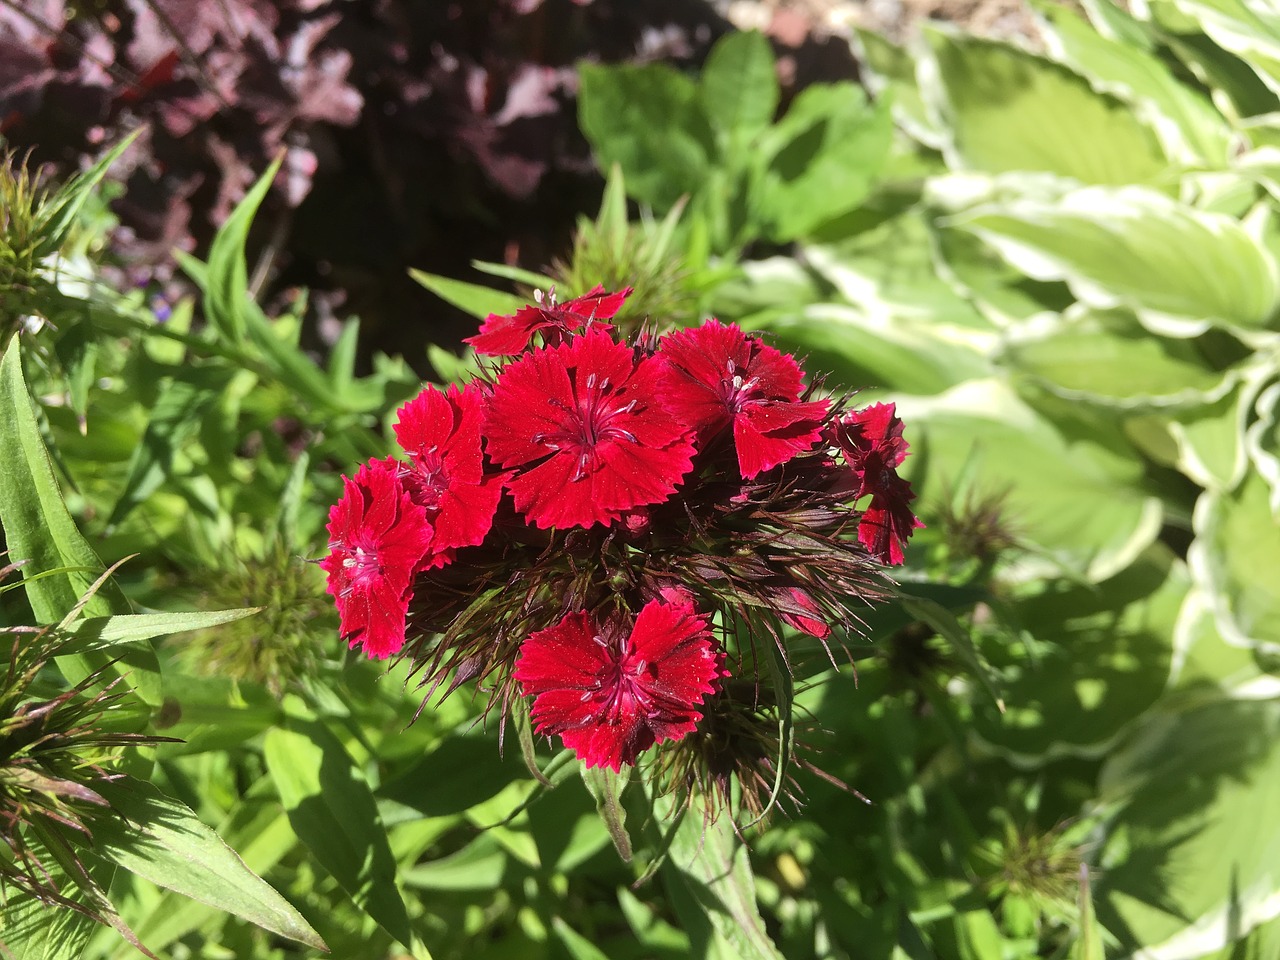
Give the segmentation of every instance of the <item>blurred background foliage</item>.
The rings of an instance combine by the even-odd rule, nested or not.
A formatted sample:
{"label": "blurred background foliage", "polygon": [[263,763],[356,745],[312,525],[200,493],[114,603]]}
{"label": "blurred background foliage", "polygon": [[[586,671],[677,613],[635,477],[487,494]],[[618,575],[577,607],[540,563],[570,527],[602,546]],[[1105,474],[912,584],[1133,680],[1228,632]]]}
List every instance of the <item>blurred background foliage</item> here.
{"label": "blurred background foliage", "polygon": [[[318,936],[337,957],[1022,957],[1280,957],[1280,262],[1280,10],[1265,0],[1036,3],[1015,40],[926,23],[905,40],[858,28],[847,41],[740,33],[702,4],[524,3],[17,2],[0,5],[0,126],[10,151],[0,179],[0,329],[6,338],[0,511],[12,560],[41,556],[46,578],[0,592],[0,627],[18,650],[38,622],[69,632],[9,676],[13,712],[64,696],[96,698],[110,677],[60,655],[122,650],[118,731],[177,739],[128,747],[102,741],[90,761],[134,777],[137,835],[93,837],[83,848],[113,870],[76,885],[112,930],[68,910],[35,912],[6,878],[0,949],[18,957],[131,956],[129,936],[172,958],[314,956]],[[540,784],[463,696],[421,707],[413,678],[345,655],[317,567],[341,473],[387,451],[387,421],[421,381],[459,379],[474,365],[458,344],[480,318],[552,285],[565,297],[600,283],[637,285],[623,323],[692,323],[709,314],[759,331],[865,401],[893,400],[906,421],[921,518],[896,603],[868,612],[847,664],[797,691],[799,730],[827,777],[797,768],[805,805],[753,827],[662,821],[663,799],[622,791],[630,863],[564,757],[536,757],[554,788]],[[0,729],[0,802],[90,815],[102,785],[31,749],[20,724]],[[175,884],[164,865],[184,855],[223,863],[216,836],[194,853],[152,824],[208,824],[273,890],[247,905],[217,887]],[[125,558],[99,608],[70,615],[103,566]],[[50,841],[24,812],[3,850]]]}

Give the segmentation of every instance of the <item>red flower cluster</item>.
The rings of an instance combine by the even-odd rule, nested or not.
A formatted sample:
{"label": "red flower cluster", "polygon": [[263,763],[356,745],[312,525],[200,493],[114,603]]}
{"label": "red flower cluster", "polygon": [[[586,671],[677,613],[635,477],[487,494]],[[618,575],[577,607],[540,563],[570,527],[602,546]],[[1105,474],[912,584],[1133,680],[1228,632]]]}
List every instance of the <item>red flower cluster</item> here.
{"label": "red flower cluster", "polygon": [[535,731],[559,737],[588,766],[622,767],[655,745],[691,739],[712,702],[723,718],[733,676],[765,671],[752,636],[763,629],[792,664],[797,651],[786,627],[826,643],[834,628],[850,629],[856,620],[845,604],[882,596],[877,564],[898,564],[915,527],[910,485],[895,473],[907,451],[892,404],[846,411],[847,398],[816,398],[797,360],[736,327],[710,320],[696,328],[625,342],[609,324],[631,290],[609,293],[600,288],[561,305],[551,295],[509,317],[489,316],[471,342],[482,355],[506,357],[465,387],[428,388],[400,409],[394,432],[405,457],[373,461],[360,469],[330,513],[330,554],[322,562],[340,614],[342,635],[375,659],[403,653],[416,659],[431,690],[452,677],[448,690],[474,677],[490,684],[504,712],[522,695],[531,698]]}

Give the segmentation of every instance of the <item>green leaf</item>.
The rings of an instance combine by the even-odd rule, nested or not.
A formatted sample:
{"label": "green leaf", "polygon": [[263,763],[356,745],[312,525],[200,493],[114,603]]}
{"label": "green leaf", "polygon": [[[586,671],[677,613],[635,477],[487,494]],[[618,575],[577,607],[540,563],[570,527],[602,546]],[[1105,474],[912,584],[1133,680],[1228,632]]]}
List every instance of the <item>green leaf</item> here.
{"label": "green leaf", "polygon": [[579,69],[578,123],[592,146],[600,169],[620,165],[629,192],[634,198],[665,213],[682,195],[695,193],[704,187],[716,152],[711,126],[695,83],[665,64],[600,66],[583,63]]}
{"label": "green leaf", "polygon": [[667,954],[676,957],[685,957],[690,955],[691,944],[686,933],[665,920],[653,906],[642,901],[626,887],[617,887],[617,897],[621,911],[638,943],[655,955]]}
{"label": "green leaf", "polygon": [[966,292],[960,293],[942,274],[933,253],[935,238],[931,225],[920,210],[912,208],[838,244],[805,247],[806,263],[834,286],[845,300],[859,307],[877,327],[909,323],[915,335],[956,343],[978,354],[990,352],[997,341],[995,326],[972,304]]}
{"label": "green leaf", "polygon": [[1186,318],[1206,324],[1224,323],[1250,329],[1274,324],[1278,298],[1277,271],[1263,247],[1231,217],[1201,212],[1145,188],[1081,188],[1051,202],[1032,199],[980,206],[951,219],[951,225],[970,231],[994,247],[1005,259],[1038,280],[1065,280],[1080,300],[1096,308],[1129,307],[1145,318]]}
{"label": "green leaf", "polygon": [[911,137],[934,149],[940,149],[946,139],[946,134],[922,96],[916,73],[916,61],[909,50],[892,42],[880,33],[854,26],[854,48],[859,52],[858,61],[869,70],[863,79],[870,91],[890,102],[893,118]]}
{"label": "green leaf", "polygon": [[1036,639],[1030,649],[1020,649],[1002,637],[985,650],[1002,675],[1001,688],[1008,706],[1002,713],[978,703],[972,729],[981,739],[1023,766],[1066,756],[1101,757],[1126,726],[1158,700],[1167,687],[1173,656],[1172,636],[1190,586],[1187,570],[1165,547],[1156,544],[1118,575],[1100,583],[1063,586],[1013,605],[1014,620]]}
{"label": "green leaf", "polygon": [[[1238,123],[1243,118],[1269,114],[1275,110],[1275,95],[1246,61],[1224,49],[1192,25],[1189,32],[1185,26],[1165,27],[1158,32],[1159,37],[1187,67],[1193,75],[1209,89],[1215,103],[1230,120]],[[1162,19],[1172,6],[1163,0],[1157,0],[1152,12]]]}
{"label": "green leaf", "polygon": [[116,527],[133,508],[147,500],[161,485],[172,469],[174,459],[182,446],[198,429],[202,418],[219,399],[237,371],[226,367],[192,367],[182,370],[164,386],[150,411],[150,417],[142,437],[131,458],[125,483],[107,521],[108,529]]}
{"label": "green leaf", "polygon": [[211,246],[208,260],[203,303],[206,315],[225,341],[237,345],[243,344],[247,331],[245,305],[251,299],[248,288],[245,248],[249,228],[260,205],[275,178],[283,159],[282,153],[272,163],[231,213],[216,234]]}
{"label": "green leaf", "polygon": [[490,746],[488,739],[474,736],[449,736],[401,775],[383,784],[377,791],[378,798],[399,803],[429,818],[462,813],[494,797],[511,784],[523,779],[524,767],[516,758],[502,756]]}
{"label": "green leaf", "polygon": [[1275,873],[1280,851],[1280,700],[1218,700],[1174,712],[1153,712],[1121,749],[1110,756],[1099,778],[1100,803],[1123,806],[1109,822],[1100,858],[1096,910],[1104,928],[1123,937],[1126,952],[1141,947],[1145,956],[1157,958],[1196,957],[1220,948],[1280,914],[1280,887]]}
{"label": "green leaf", "polygon": [[514,294],[425,272],[417,269],[409,269],[410,276],[417,282],[449,303],[482,321],[491,313],[502,315],[511,315],[527,304],[527,300]]}
{"label": "green leaf", "polygon": [[[0,363],[0,514],[11,559],[30,561],[24,568],[27,597],[39,623],[57,623],[74,607],[106,567],[79,531],[65,505],[36,421],[21,365],[19,337],[14,335]],[[121,676],[147,704],[160,705],[163,689],[156,655],[149,645],[137,644],[112,657],[103,652],[69,656],[58,662],[70,681],[77,682],[98,670],[108,677]],[[129,613],[129,602],[110,578],[89,599],[84,611],[93,616],[109,616]]]}
{"label": "green leaf", "polygon": [[1273,383],[1260,393],[1256,402],[1256,420],[1246,431],[1246,446],[1252,466],[1270,487],[1269,504],[1272,514],[1280,517],[1280,383]]}
{"label": "green leaf", "polygon": [[829,382],[853,388],[879,385],[893,391],[921,395],[934,395],[968,381],[990,376],[991,364],[981,353],[966,344],[947,339],[940,330],[930,331],[927,324],[912,321],[905,309],[900,314],[893,305],[884,305],[873,313],[840,303],[819,303],[744,319],[743,327],[769,330],[780,344],[807,357],[806,366],[810,371],[833,375]]}
{"label": "green leaf", "polygon": [[1207,35],[1223,48],[1235,54],[1255,71],[1261,80],[1275,93],[1280,93],[1280,11],[1262,2],[1246,3],[1241,0],[1173,0],[1173,6],[1182,13],[1196,20]]}
{"label": "green leaf", "polygon": [[1095,913],[1088,865],[1082,864],[1080,868],[1080,875],[1078,897],[1078,930],[1067,960],[1105,960],[1102,937]]}
{"label": "green leaf", "polygon": [[5,890],[0,917],[0,957],[4,960],[83,960],[85,948],[98,926],[93,919],[68,909],[57,909],[11,887]]}
{"label": "green leaf", "polygon": [[191,631],[205,629],[248,617],[258,612],[262,608],[238,608],[229,610],[172,612],[149,614],[131,614],[77,619],[62,629],[62,633],[74,639],[73,647],[78,653],[125,643],[131,643]]}
{"label": "green leaf", "polygon": [[260,353],[267,368],[281,384],[295,392],[299,398],[320,410],[368,412],[379,407],[383,401],[380,396],[372,396],[363,392],[358,397],[338,396],[329,378],[296,344],[296,328],[291,336],[289,321],[269,319],[257,304],[246,296],[242,301],[240,313],[249,339]]}
{"label": "green leaf", "polygon": [[290,719],[284,727],[275,727],[267,732],[263,745],[266,764],[297,835],[321,866],[340,884],[358,906],[405,946],[413,946],[414,938],[405,907],[395,883],[395,863],[369,785],[340,741],[319,722]]}
{"label": "green leaf", "polygon": [[163,706],[156,718],[157,732],[180,739],[181,743],[167,743],[157,748],[160,757],[167,758],[234,749],[282,721],[283,713],[279,700],[262,686],[225,677],[206,677],[179,675],[174,677]]}
{"label": "green leaf", "polygon": [[[707,940],[699,956],[714,956],[717,949],[723,951],[721,955],[739,960],[782,960],[782,955],[769,936],[756,901],[755,887],[746,846],[736,835],[729,817],[723,814],[713,822],[705,822],[697,806],[687,810],[674,827],[668,858],[662,869],[671,884],[677,910],[686,920],[686,927],[697,948],[699,930],[689,929],[691,920],[706,928]],[[675,812],[675,802],[669,797],[654,798],[654,811],[659,822],[670,824]]]}
{"label": "green leaf", "polygon": [[41,221],[38,227],[40,241],[35,248],[33,254],[36,259],[42,259],[58,252],[64,243],[80,211],[109,168],[142,132],[140,128],[127,135],[115,145],[93,166],[70,179],[50,198],[41,211]]}
{"label": "green leaf", "polygon": [[323,941],[295,909],[269,885],[250,870],[238,856],[184,804],[160,793],[153,785],[130,777],[122,777],[94,784],[120,818],[104,817],[94,820],[92,831],[95,852],[163,888],[169,889],[246,920],[275,933],[319,949],[327,949]]}
{"label": "green leaf", "polygon": [[575,931],[560,916],[553,916],[551,920],[553,931],[573,960],[609,960],[608,956],[585,937]]}
{"label": "green leaf", "polygon": [[[1141,489],[1143,468],[1118,436],[1106,434],[1107,421],[1070,408],[1054,415],[1063,430],[1024,403],[1000,380],[970,382],[932,398],[899,397],[897,411],[908,425],[906,435],[913,449],[903,468],[916,483],[923,503],[942,500],[948,482],[968,469],[972,487],[985,496],[1002,497],[1001,519],[1023,544],[1038,549],[1068,569],[1079,571],[1090,580],[1102,580],[1125,568],[1158,534],[1164,514],[1159,500]],[[1062,571],[1053,564],[1026,556],[1007,574],[1020,579]]]}
{"label": "green leaf", "polygon": [[[237,805],[217,831],[229,847],[237,852],[249,870],[260,875],[272,869],[287,854],[296,847],[297,840],[284,813],[274,801],[267,802],[257,799],[246,799]],[[165,891],[145,910],[142,920],[135,925],[137,937],[151,949],[160,951],[220,915],[220,911],[171,891]],[[133,960],[135,955],[127,944],[121,944],[112,956],[112,960]]]}
{"label": "green leaf", "polygon": [[892,117],[887,101],[869,105],[861,88],[851,83],[812,85],[798,95],[781,122],[761,136],[756,149],[761,171],[753,185],[752,201],[756,208],[755,215],[770,226],[770,237],[781,242],[809,234],[824,224],[857,209],[866,199],[887,161],[893,133]]}
{"label": "green leaf", "polygon": [[[515,266],[478,260],[473,260],[470,265],[479,272],[527,286],[533,289],[546,291],[556,284],[554,278]],[[563,301],[588,292],[584,289],[579,291],[569,290],[558,290],[558,300]]]}
{"label": "green leaf", "polygon": [[[1051,56],[1085,77],[1096,91],[1114,95],[1136,106],[1160,138],[1170,155],[1186,164],[1207,165],[1220,170],[1226,164],[1232,132],[1224,118],[1206,97],[1176,80],[1164,60],[1133,42],[1110,39],[1082,19],[1074,10],[1051,2],[1036,5],[1047,21],[1044,30]],[[1092,4],[1090,16],[1105,17],[1110,28],[1131,35],[1139,24],[1116,3]]]}
{"label": "green leaf", "polygon": [[617,773],[608,768],[589,768],[584,765],[580,767],[584,783],[594,799],[599,814],[606,826],[619,855],[624,862],[630,862],[633,854],[630,838],[627,831],[625,810],[621,803],[621,795],[629,779],[631,767],[624,767],[625,772]]}
{"label": "green leaf", "polygon": [[1188,561],[1195,580],[1211,600],[1219,630],[1228,644],[1280,654],[1280,582],[1272,572],[1280,568],[1280,523],[1269,507],[1269,488],[1261,476],[1250,471],[1233,492],[1205,492],[1197,501],[1193,521],[1196,538],[1188,550]]}
{"label": "green leaf", "polygon": [[721,136],[722,154],[730,163],[741,162],[739,158],[754,138],[769,125],[778,106],[779,92],[773,54],[767,39],[757,31],[728,33],[714,45],[704,65],[700,83],[702,104],[708,119]]}
{"label": "green leaf", "polygon": [[1228,490],[1234,488],[1243,477],[1248,465],[1246,446],[1246,425],[1249,421],[1262,379],[1271,377],[1271,372],[1264,367],[1252,373],[1228,378],[1225,383],[1233,388],[1205,404],[1179,412],[1168,424],[1168,431],[1178,447],[1177,465],[1182,472],[1200,485],[1211,490]]}
{"label": "green leaf", "polygon": [[[3,520],[11,558],[31,561],[24,572],[28,575],[61,567],[67,571],[61,576],[44,578],[27,589],[31,605],[40,623],[58,622],[77,602],[105,566],[79,532],[65,506],[33,412],[33,406],[22,371],[19,336],[13,336],[0,364],[0,516]],[[88,609],[99,614],[128,613],[128,602],[115,584],[108,581],[90,602]]]}
{"label": "green leaf", "polygon": [[944,151],[951,167],[996,173],[1016,170],[1049,172],[1090,184],[1158,183],[1167,179],[1168,162],[1154,134],[1134,114],[1129,104],[1091,89],[1087,82],[1061,66],[1006,44],[929,28],[925,33],[936,64],[940,88],[929,90],[952,136]]}
{"label": "green leaf", "polygon": [[1274,693],[1277,688],[1277,679],[1263,673],[1253,649],[1225,643],[1214,617],[1210,597],[1197,587],[1189,592],[1180,612],[1173,639],[1174,657],[1170,680],[1171,695],[1200,695],[1206,691],[1217,699],[1223,693],[1243,699]]}
{"label": "green leaf", "polygon": [[402,881],[408,886],[427,890],[450,891],[493,891],[501,886],[510,858],[496,838],[487,832],[474,839],[462,849],[448,856],[422,863],[404,872]]}
{"label": "green leaf", "polygon": [[1232,942],[1220,951],[1206,955],[1198,960],[1273,960],[1280,955],[1280,916],[1256,927],[1241,939]]}
{"label": "green leaf", "polygon": [[469,348],[464,356],[460,356],[433,344],[427,344],[427,357],[442,383],[465,384],[479,373],[480,367],[476,354]]}
{"label": "green leaf", "polygon": [[896,600],[911,616],[933,628],[939,636],[946,640],[964,663],[973,677],[977,678],[1000,713],[1005,712],[1005,702],[999,688],[999,681],[994,675],[992,669],[974,643],[969,629],[964,627],[954,613],[937,601],[930,598],[900,593]]}
{"label": "green leaf", "polygon": [[1062,314],[1052,327],[1042,327],[1037,336],[1014,340],[1007,349],[1006,358],[1017,370],[1027,374],[1058,395],[1120,409],[1195,405],[1219,397],[1230,389],[1233,378],[1211,368],[1191,340],[1156,336],[1141,326],[1129,311],[1082,310]]}

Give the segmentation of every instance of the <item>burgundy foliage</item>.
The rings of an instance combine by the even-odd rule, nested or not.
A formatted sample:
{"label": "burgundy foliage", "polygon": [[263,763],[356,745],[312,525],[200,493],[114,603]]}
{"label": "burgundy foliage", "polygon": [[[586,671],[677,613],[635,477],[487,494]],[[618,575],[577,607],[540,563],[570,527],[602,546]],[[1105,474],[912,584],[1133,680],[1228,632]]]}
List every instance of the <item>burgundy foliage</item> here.
{"label": "burgundy foliage", "polygon": [[[279,152],[285,151],[284,168],[250,238],[251,257],[268,248],[279,271],[277,283],[341,292],[323,300],[365,318],[380,348],[419,358],[423,341],[454,342],[470,330],[406,276],[409,265],[457,276],[476,258],[541,266],[563,251],[577,216],[597,204],[599,180],[576,124],[574,64],[580,59],[697,61],[728,26],[702,3],[685,0],[216,0],[0,0],[0,133],[11,146],[70,173],[131,129],[146,130],[113,171],[128,187],[114,205],[122,224],[111,246],[135,283],[174,276],[173,249],[201,252],[236,201]],[[412,316],[431,316],[433,326],[403,321]]]}

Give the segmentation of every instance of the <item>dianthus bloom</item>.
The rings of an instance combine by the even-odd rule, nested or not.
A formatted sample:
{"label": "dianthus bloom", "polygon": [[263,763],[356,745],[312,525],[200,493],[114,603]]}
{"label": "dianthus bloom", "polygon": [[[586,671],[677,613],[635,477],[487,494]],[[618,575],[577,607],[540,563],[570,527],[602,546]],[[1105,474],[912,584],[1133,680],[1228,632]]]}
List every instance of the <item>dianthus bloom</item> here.
{"label": "dianthus bloom", "polygon": [[429,569],[451,561],[456,548],[481,544],[491,526],[502,490],[502,475],[485,475],[481,442],[484,398],[481,386],[474,382],[463,388],[451,385],[446,393],[431,385],[399,409],[395,432],[398,441],[410,458],[401,478],[414,501],[423,507],[435,531],[430,550],[422,566]]}
{"label": "dianthus bloom", "polygon": [[907,457],[908,445],[903,436],[903,423],[896,415],[896,404],[875,403],[863,409],[845,414],[834,424],[833,437],[855,477],[855,498],[871,495],[871,501],[865,509],[859,525],[859,539],[872,555],[884,564],[898,565],[904,562],[903,549],[914,529],[924,526],[913,513],[909,505],[915,497],[909,482],[900,477],[895,469]]}
{"label": "dianthus bloom", "polygon": [[708,438],[731,423],[740,473],[748,480],[808,449],[819,439],[829,404],[823,401],[799,402],[803,387],[803,374],[795,359],[742,332],[734,323],[727,326],[710,319],[699,327],[672,333],[662,337],[659,355],[667,369],[664,401],[676,415],[695,426],[701,437]]}
{"label": "dianthus bloom", "polygon": [[587,527],[613,521],[632,508],[665,501],[691,467],[694,444],[690,433],[660,404],[661,370],[654,358],[635,359],[633,351],[595,328],[557,347],[538,349],[504,367],[495,384],[484,422],[487,453],[501,467],[518,468],[506,482],[518,511],[539,528]]}
{"label": "dianthus bloom", "polygon": [[423,507],[413,502],[399,479],[400,463],[392,458],[372,461],[359,469],[354,479],[344,478],[344,495],[331,509],[328,526],[330,554],[320,562],[328,574],[327,591],[334,597],[340,618],[340,634],[354,647],[360,644],[372,659],[383,659],[399,651],[405,640],[405,616],[412,595],[411,580],[431,542],[433,530]]}
{"label": "dianthus bloom", "polygon": [[529,344],[533,333],[542,331],[546,345],[558,345],[566,334],[577,331],[586,323],[593,322],[602,330],[612,329],[610,324],[602,322],[615,316],[633,289],[629,287],[615,293],[606,293],[600,284],[587,293],[562,304],[557,304],[553,288],[544,301],[540,293],[536,305],[527,305],[511,315],[490,314],[482,324],[478,334],[463,341],[473,346],[478,354],[493,356],[514,355],[522,352]]}
{"label": "dianthus bloom", "polygon": [[721,670],[719,653],[705,623],[687,596],[650,602],[641,609],[632,626],[613,618],[599,624],[586,612],[570,613],[554,626],[530,635],[522,644],[514,675],[526,696],[533,696],[532,718],[538,734],[559,735],[587,767],[608,767],[618,772],[622,764],[634,764],[639,754],[659,742],[680,739],[695,729],[704,697],[714,692]]}

